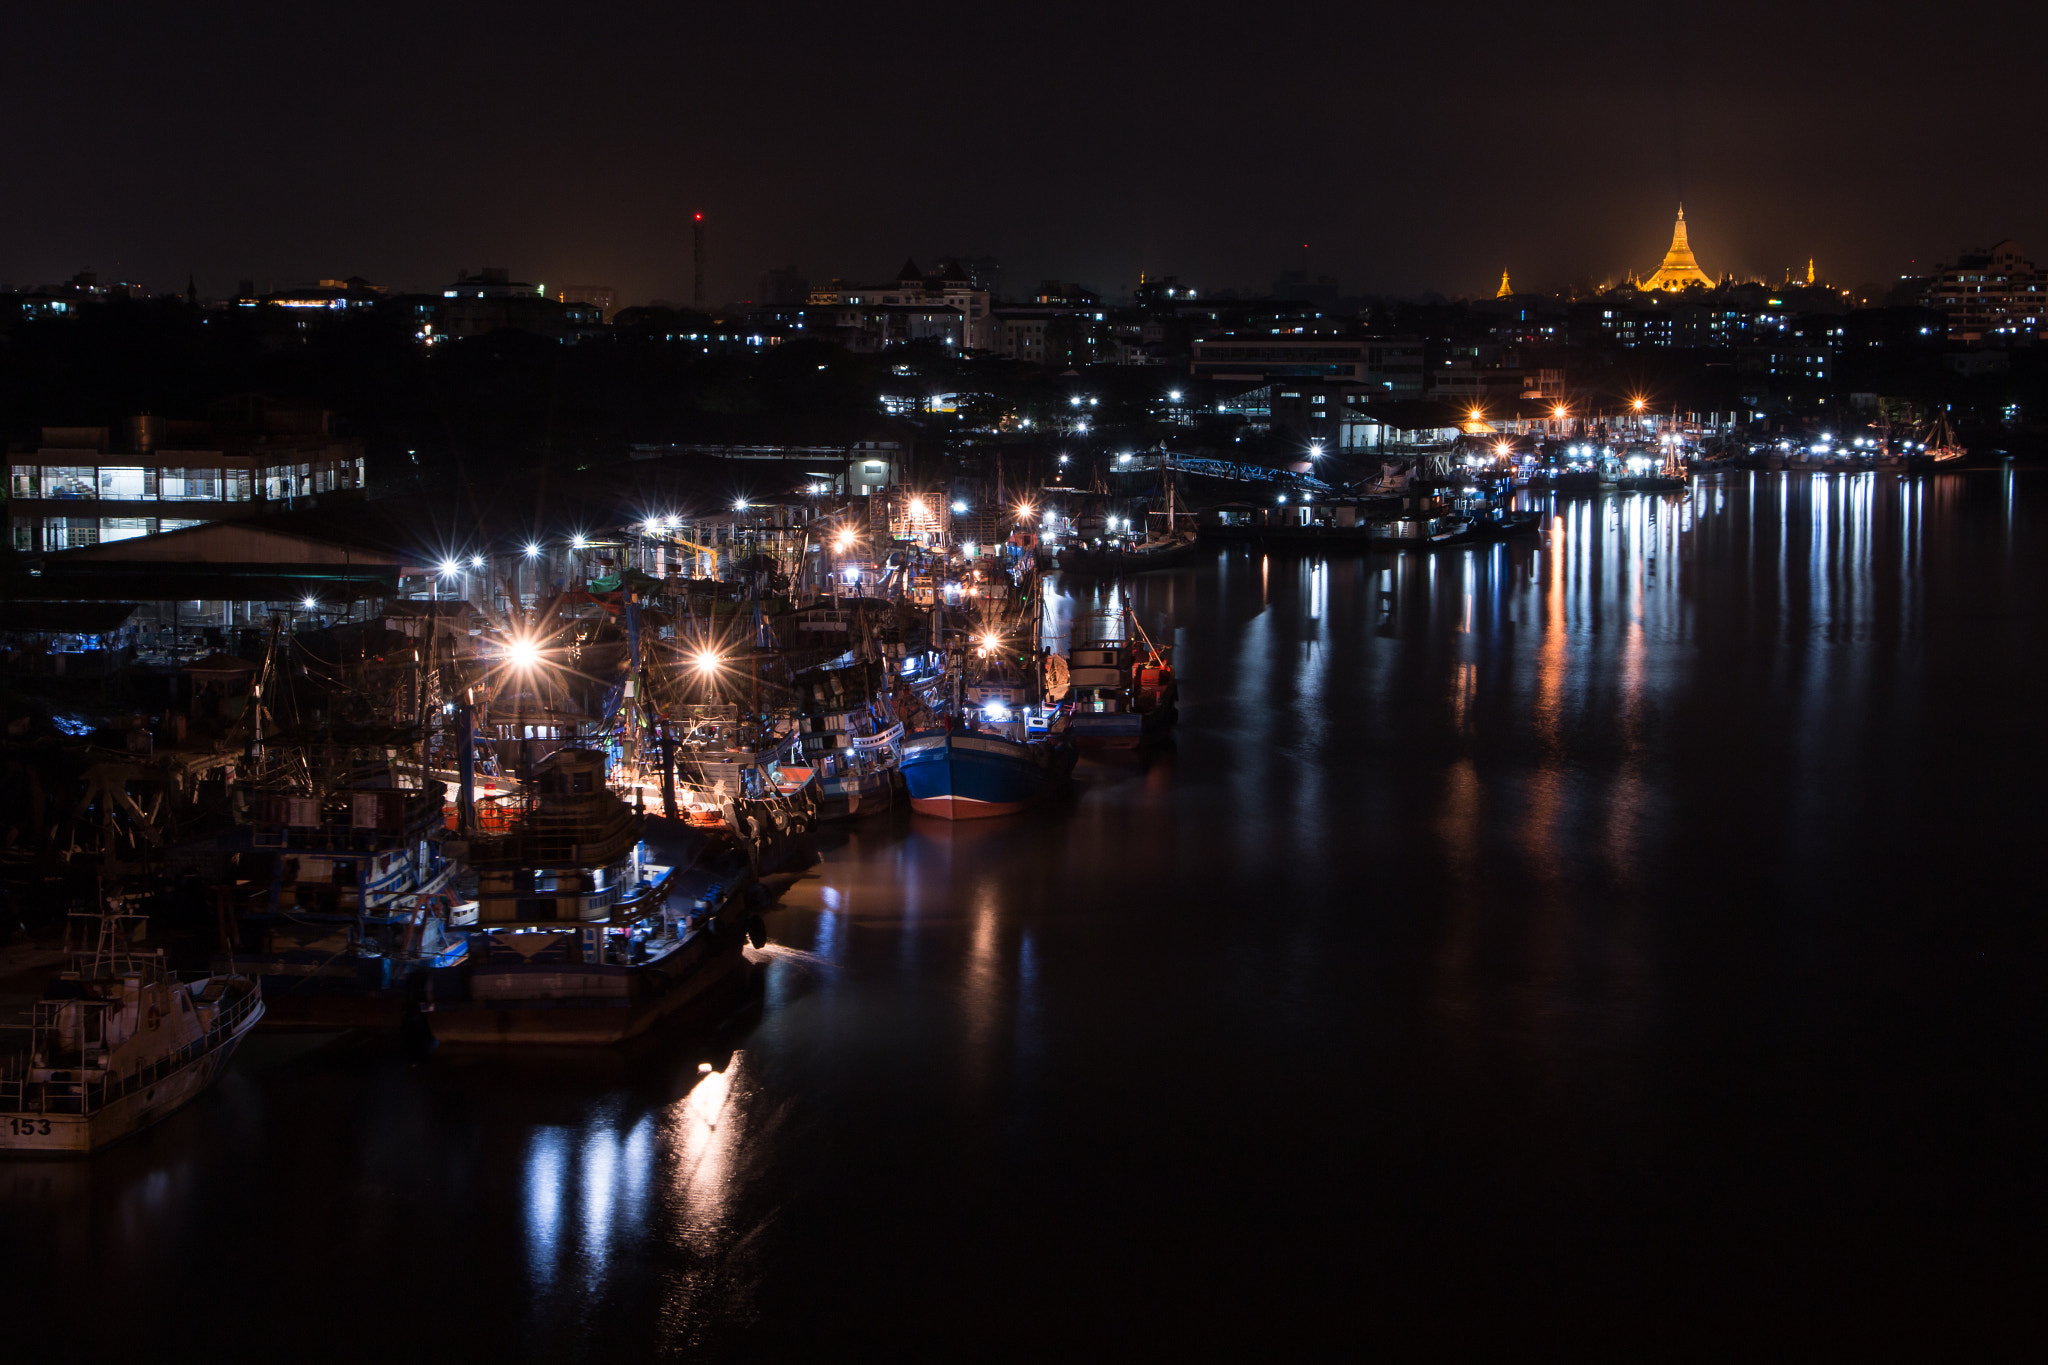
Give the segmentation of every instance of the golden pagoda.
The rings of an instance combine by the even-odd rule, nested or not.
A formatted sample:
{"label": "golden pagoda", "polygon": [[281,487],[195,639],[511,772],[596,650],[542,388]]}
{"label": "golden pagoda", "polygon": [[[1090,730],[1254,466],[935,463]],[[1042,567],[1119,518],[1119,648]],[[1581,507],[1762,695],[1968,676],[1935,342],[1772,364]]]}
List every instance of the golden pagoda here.
{"label": "golden pagoda", "polygon": [[1681,290],[1696,284],[1711,287],[1714,282],[1699,266],[1690,247],[1681,203],[1679,208],[1671,245],[1662,264],[1655,274],[1642,282],[1639,287],[1645,290]]}
{"label": "golden pagoda", "polygon": [[1504,270],[1500,287],[1496,294],[1496,298],[1507,298],[1511,296],[1512,292],[1509,281],[1509,273]]}

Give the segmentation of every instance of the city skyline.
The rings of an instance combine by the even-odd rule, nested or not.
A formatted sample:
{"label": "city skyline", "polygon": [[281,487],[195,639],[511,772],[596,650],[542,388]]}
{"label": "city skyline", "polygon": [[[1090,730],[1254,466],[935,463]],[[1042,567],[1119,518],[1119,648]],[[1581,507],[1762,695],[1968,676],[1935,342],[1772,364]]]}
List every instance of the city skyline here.
{"label": "city skyline", "polygon": [[[140,16],[114,29],[91,13],[36,16],[22,24],[22,50],[40,54],[0,98],[18,140],[23,209],[0,226],[0,278],[19,286],[62,279],[85,266],[166,290],[359,274],[398,289],[430,289],[488,261],[535,280],[608,283],[627,301],[692,298],[691,214],[709,221],[708,298],[742,300],[771,265],[858,279],[934,242],[1002,259],[1010,285],[1057,276],[1115,292],[1147,272],[1251,291],[1304,264],[1354,294],[1484,296],[1506,268],[1529,289],[1654,269],[1682,197],[1710,271],[1773,278],[1812,259],[1841,285],[1881,281],[2003,238],[2039,240],[2048,190],[2014,175],[1998,128],[2025,126],[2025,92],[1986,82],[1975,92],[1983,136],[1955,139],[1901,69],[1934,11],[1896,6],[1841,32],[1824,18],[1740,5],[1698,13],[1702,35],[1756,35],[1747,54],[1713,45],[1646,56],[1624,10],[1598,11],[1561,30],[1511,7],[1477,5],[1450,16],[1269,13],[1255,42],[1237,43],[1224,23],[1173,10],[1093,17],[1083,33],[1025,29],[1004,17],[911,6],[897,16],[788,15],[776,29],[743,13],[559,19],[540,11],[364,11],[345,29],[334,15],[231,6],[199,21]],[[2013,42],[2044,20],[2015,15]],[[1899,189],[1903,169],[1934,188]]]}

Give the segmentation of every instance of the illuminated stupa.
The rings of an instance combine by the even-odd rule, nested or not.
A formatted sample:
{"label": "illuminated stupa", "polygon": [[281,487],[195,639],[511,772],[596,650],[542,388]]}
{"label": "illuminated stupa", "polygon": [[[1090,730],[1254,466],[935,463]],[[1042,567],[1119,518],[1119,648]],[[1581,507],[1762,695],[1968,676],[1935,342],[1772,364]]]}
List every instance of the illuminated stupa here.
{"label": "illuminated stupa", "polygon": [[1510,286],[1509,273],[1504,270],[1500,287],[1497,293],[1496,298],[1510,298],[1513,292]]}
{"label": "illuminated stupa", "polygon": [[1647,290],[1682,290],[1695,284],[1712,287],[1714,281],[1699,266],[1688,242],[1687,230],[1681,204],[1679,208],[1671,245],[1660,268],[1638,287]]}

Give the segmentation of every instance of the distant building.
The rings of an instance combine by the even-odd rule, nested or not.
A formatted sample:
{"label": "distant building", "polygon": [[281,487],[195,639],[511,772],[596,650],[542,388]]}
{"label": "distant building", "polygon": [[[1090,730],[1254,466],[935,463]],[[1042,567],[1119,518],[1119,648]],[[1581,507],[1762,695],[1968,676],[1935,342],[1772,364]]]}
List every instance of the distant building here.
{"label": "distant building", "polygon": [[384,289],[358,276],[353,276],[344,280],[328,279],[276,291],[258,298],[247,292],[236,300],[239,307],[269,306],[297,309],[315,309],[337,311],[374,307],[384,298]]}
{"label": "distant building", "polygon": [[994,311],[994,350],[1007,357],[1028,363],[1063,367],[1094,362],[1114,353],[1115,343],[1107,326],[1108,312],[1099,305],[1039,305],[1005,306]]}
{"label": "distant building", "polygon": [[851,302],[835,305],[814,303],[802,310],[801,334],[838,343],[855,352],[871,353],[892,345],[934,341],[957,354],[965,347],[969,320],[956,308],[944,306]]}
{"label": "distant building", "polygon": [[210,422],[172,422],[150,415],[129,420],[118,450],[110,428],[43,428],[40,446],[11,453],[7,460],[10,545],[19,552],[44,553],[140,537],[287,508],[331,494],[355,494],[365,483],[362,440],[333,434],[331,412],[277,407],[247,396],[217,404]]}
{"label": "distant building", "polygon": [[1053,280],[1041,280],[1035,302],[1042,305],[1081,307],[1092,307],[1100,304],[1100,295],[1076,282]]}
{"label": "distant building", "polygon": [[949,262],[936,275],[926,276],[911,259],[906,261],[893,282],[874,286],[852,285],[840,280],[808,292],[808,303],[814,306],[914,308],[924,310],[953,309],[963,321],[959,345],[966,349],[987,351],[995,348],[991,293],[977,286],[958,262]]}
{"label": "distant building", "polygon": [[1958,341],[1976,342],[2042,334],[2048,327],[2048,271],[2038,268],[2023,256],[2020,244],[2006,239],[1987,250],[1977,249],[1961,253],[1953,264],[1943,266],[1928,284],[1925,303],[1945,316],[1951,336]]}
{"label": "distant building", "polygon": [[802,307],[809,301],[810,283],[791,266],[766,270],[760,278],[755,300],[757,306],[765,308],[785,308]]}
{"label": "distant building", "polygon": [[608,322],[617,310],[617,289],[612,286],[585,284],[559,286],[553,295],[558,303],[590,306],[598,310],[602,319]]}
{"label": "distant building", "polygon": [[1310,277],[1307,271],[1282,271],[1273,286],[1272,295],[1275,299],[1331,306],[1335,304],[1339,296],[1339,282],[1335,277],[1325,276]]}
{"label": "distant building", "polygon": [[1230,334],[1193,341],[1190,373],[1194,378],[1221,381],[1259,382],[1276,378],[1315,378],[1350,379],[1363,384],[1367,378],[1368,361],[1366,340],[1328,337],[1243,334]]}
{"label": "distant building", "polygon": [[599,326],[603,320],[602,308],[587,302],[564,302],[548,296],[544,285],[511,281],[508,269],[486,267],[474,274],[464,274],[444,290],[436,315],[429,324],[431,340],[480,336],[503,330],[526,332],[564,342],[576,339],[583,329]]}
{"label": "distant building", "polygon": [[1176,307],[1182,304],[1195,302],[1200,294],[1196,288],[1182,285],[1177,276],[1141,276],[1139,284],[1133,291],[1132,303],[1139,308]]}

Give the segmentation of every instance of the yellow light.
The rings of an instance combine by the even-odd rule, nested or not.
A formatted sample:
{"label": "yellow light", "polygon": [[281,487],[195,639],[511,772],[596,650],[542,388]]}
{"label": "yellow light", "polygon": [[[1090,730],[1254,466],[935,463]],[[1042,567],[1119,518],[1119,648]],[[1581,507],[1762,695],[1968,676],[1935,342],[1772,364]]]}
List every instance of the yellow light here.
{"label": "yellow light", "polygon": [[912,498],[907,506],[911,515],[915,517],[922,517],[926,515],[926,504],[922,498]]}
{"label": "yellow light", "polygon": [[981,637],[981,646],[984,653],[993,654],[1001,647],[1001,639],[993,633],[984,633]]}
{"label": "yellow light", "polygon": [[1646,404],[1646,400],[1639,397],[1632,400],[1632,407],[1634,411],[1639,412],[1645,410]]}
{"label": "yellow light", "polygon": [[714,651],[707,649],[698,652],[693,658],[693,665],[697,672],[707,674],[716,670],[721,664],[720,656]]}
{"label": "yellow light", "polygon": [[1475,423],[1483,421],[1483,410],[1475,406],[1469,410],[1468,419]]}
{"label": "yellow light", "polygon": [[535,666],[541,659],[541,650],[535,641],[525,638],[513,638],[506,647],[505,654],[508,662],[516,668],[529,669]]}
{"label": "yellow light", "polygon": [[1553,413],[1554,418],[1560,420],[1564,419],[1567,415],[1567,410],[1564,406],[1560,405],[1554,408]]}
{"label": "yellow light", "polygon": [[835,543],[835,548],[842,553],[851,550],[855,542],[854,534],[850,530],[841,532]]}
{"label": "yellow light", "polygon": [[1035,515],[1035,508],[1033,504],[1026,502],[1020,504],[1018,508],[1018,520],[1023,521],[1031,521]]}

